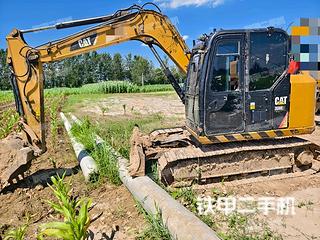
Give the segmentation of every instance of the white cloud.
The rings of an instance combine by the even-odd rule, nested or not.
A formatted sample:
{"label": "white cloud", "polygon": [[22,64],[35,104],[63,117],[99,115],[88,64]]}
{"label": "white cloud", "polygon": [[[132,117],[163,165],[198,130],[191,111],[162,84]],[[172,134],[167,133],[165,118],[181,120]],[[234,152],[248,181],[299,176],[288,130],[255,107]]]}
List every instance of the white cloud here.
{"label": "white cloud", "polygon": [[189,35],[184,35],[181,37],[185,40],[187,40],[189,37]]}
{"label": "white cloud", "polygon": [[258,22],[248,25],[244,26],[244,28],[265,28],[271,26],[276,27],[280,27],[284,28],[286,23],[284,16],[279,16],[281,17],[273,18],[272,18],[268,20]]}
{"label": "white cloud", "polygon": [[144,47],[148,47],[148,45],[144,43],[140,43],[142,44],[139,46]]}
{"label": "white cloud", "polygon": [[191,6],[195,6],[197,7],[205,5],[213,7],[215,7],[224,3],[226,1],[224,0],[155,0],[154,2],[158,3],[161,6],[159,7],[172,8],[176,8],[185,6],[186,7]]}

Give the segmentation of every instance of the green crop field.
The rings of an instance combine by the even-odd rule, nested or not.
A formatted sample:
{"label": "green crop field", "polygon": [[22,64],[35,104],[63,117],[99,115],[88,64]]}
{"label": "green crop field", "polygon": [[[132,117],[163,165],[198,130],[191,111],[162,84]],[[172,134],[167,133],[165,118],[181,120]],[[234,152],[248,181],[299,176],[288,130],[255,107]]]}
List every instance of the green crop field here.
{"label": "green crop field", "polygon": [[[83,85],[82,87],[78,88],[57,88],[45,89],[45,97],[49,97],[54,95],[58,95],[62,94],[66,96],[70,95],[87,94],[100,94],[123,93],[141,93],[154,92],[173,91],[172,85],[168,84],[160,84],[139,86],[126,81],[108,81],[104,82]],[[8,90],[6,91],[0,91],[0,103],[8,102],[12,102],[14,99],[12,91]]]}

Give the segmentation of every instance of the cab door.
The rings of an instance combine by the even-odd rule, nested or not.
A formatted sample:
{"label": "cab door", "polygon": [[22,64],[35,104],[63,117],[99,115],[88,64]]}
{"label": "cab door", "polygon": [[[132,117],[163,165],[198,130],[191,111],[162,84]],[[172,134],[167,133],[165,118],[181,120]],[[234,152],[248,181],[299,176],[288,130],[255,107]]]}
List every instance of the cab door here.
{"label": "cab door", "polygon": [[[274,31],[255,31],[250,33],[249,44],[249,62],[248,91],[246,94],[246,107],[247,111],[246,116],[247,121],[246,132],[267,130],[287,127],[289,106],[290,85],[290,81],[289,77],[281,78],[288,65],[288,36],[284,31],[280,30]],[[277,101],[277,99],[281,99],[281,101]]]}
{"label": "cab door", "polygon": [[243,69],[244,63],[243,55],[244,34],[231,34],[229,35],[223,35],[214,40],[208,62],[208,68],[205,87],[204,112],[204,128],[206,136],[229,133],[243,132],[245,128],[244,115],[244,78]]}

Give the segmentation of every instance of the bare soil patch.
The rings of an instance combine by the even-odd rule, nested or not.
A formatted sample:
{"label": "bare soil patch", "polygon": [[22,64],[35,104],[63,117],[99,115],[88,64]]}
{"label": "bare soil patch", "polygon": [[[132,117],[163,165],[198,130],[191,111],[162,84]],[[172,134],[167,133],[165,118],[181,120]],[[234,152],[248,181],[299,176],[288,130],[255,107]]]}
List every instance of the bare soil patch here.
{"label": "bare soil patch", "polygon": [[89,115],[89,116],[96,115],[108,117],[134,116],[141,115],[141,117],[153,114],[162,114],[167,117],[171,118],[175,118],[183,124],[184,120],[184,106],[176,95],[175,93],[170,92],[166,93],[150,93],[128,94],[114,94],[110,95],[105,98],[100,99],[93,102],[88,99],[83,99],[83,102],[80,104],[81,108],[77,109],[75,107],[75,113],[80,116]]}
{"label": "bare soil patch", "polygon": [[144,227],[145,221],[143,217],[138,212],[133,199],[131,195],[124,186],[117,187],[106,182],[100,186],[94,187],[85,183],[82,174],[77,167],[78,164],[71,145],[67,136],[63,129],[59,129],[57,141],[53,143],[49,135],[47,141],[48,149],[46,153],[33,161],[31,167],[25,174],[25,179],[15,184],[9,186],[4,192],[0,194],[0,236],[3,236],[5,231],[12,227],[20,226],[25,223],[26,219],[30,218],[29,222],[30,224],[27,234],[27,239],[36,239],[36,232],[39,224],[57,219],[57,215],[53,213],[46,201],[49,200],[55,200],[51,190],[47,185],[46,180],[52,175],[67,173],[66,181],[71,181],[74,194],[80,197],[90,197],[93,201],[94,207],[90,212],[90,217],[93,218],[100,216],[89,226],[95,239],[134,239]]}

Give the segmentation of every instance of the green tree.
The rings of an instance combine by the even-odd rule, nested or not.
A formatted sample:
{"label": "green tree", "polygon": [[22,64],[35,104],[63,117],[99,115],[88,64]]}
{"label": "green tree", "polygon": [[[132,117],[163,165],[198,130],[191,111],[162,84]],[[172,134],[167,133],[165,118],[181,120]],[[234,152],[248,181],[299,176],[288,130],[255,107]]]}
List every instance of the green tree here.
{"label": "green tree", "polygon": [[133,63],[132,54],[130,53],[125,57],[124,64],[124,69],[125,79],[129,81],[132,81],[132,71]]}
{"label": "green tree", "polygon": [[9,69],[9,67],[6,62],[6,51],[2,49],[0,49],[0,89],[2,90],[6,90],[11,89],[10,78],[11,73]]}
{"label": "green tree", "polygon": [[113,78],[112,80],[124,80],[124,70],[123,65],[122,58],[121,54],[117,53],[113,56],[112,66]]}
{"label": "green tree", "polygon": [[145,83],[149,83],[152,82],[152,77],[153,67],[152,63],[148,60],[140,56],[134,56],[132,63],[132,67],[131,71],[132,77],[132,82],[136,84],[141,85]]}
{"label": "green tree", "polygon": [[[109,53],[101,53],[99,54],[95,51],[83,54],[55,62],[44,64],[43,68],[45,76],[45,88],[62,87],[79,87],[85,84],[111,80],[127,80],[139,85],[144,84],[160,84],[168,82],[162,70],[162,69],[154,67],[151,61],[141,56],[134,56],[130,53],[123,57],[118,53],[114,54],[113,58]],[[6,63],[6,51],[0,48],[0,90],[11,89],[10,78],[10,71],[8,66]],[[181,82],[186,77],[173,66],[171,70],[176,78]],[[169,60],[166,56],[163,61],[168,65]]]}
{"label": "green tree", "polygon": [[186,74],[184,73],[175,66],[172,66],[170,69],[173,75],[178,82],[183,83],[186,79]]}
{"label": "green tree", "polygon": [[151,84],[163,84],[167,82],[167,77],[166,77],[162,68],[156,68],[153,73],[153,76]]}
{"label": "green tree", "polygon": [[111,80],[113,76],[112,71],[112,58],[110,54],[108,53],[101,53],[103,54],[99,54],[98,69],[98,81],[102,81]]}

